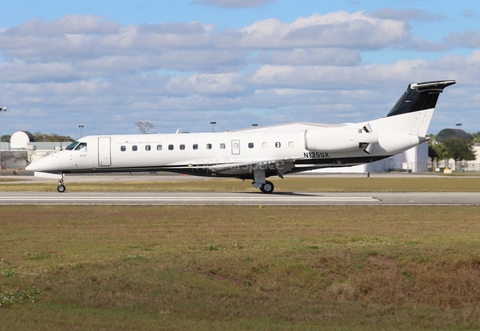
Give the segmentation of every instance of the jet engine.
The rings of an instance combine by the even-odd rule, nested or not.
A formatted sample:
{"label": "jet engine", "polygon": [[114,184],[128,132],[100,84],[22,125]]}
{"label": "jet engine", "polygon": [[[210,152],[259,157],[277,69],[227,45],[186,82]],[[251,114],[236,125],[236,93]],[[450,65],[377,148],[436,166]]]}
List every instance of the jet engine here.
{"label": "jet engine", "polygon": [[310,151],[341,152],[362,149],[367,153],[370,153],[371,149],[371,144],[378,143],[378,134],[372,131],[368,124],[361,128],[330,127],[318,129],[309,129],[305,131],[305,148]]}

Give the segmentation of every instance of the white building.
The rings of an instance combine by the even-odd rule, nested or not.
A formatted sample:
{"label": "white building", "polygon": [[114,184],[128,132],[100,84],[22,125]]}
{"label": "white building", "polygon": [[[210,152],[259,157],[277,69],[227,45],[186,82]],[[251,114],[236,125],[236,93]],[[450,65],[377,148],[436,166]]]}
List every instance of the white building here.
{"label": "white building", "polygon": [[16,131],[10,138],[10,142],[4,142],[0,143],[1,161],[1,169],[23,169],[30,163],[34,162],[47,155],[51,154],[64,148],[70,144],[70,142],[35,142],[32,134],[26,131]]}
{"label": "white building", "polygon": [[425,142],[402,153],[389,157],[385,159],[366,164],[350,167],[328,168],[317,170],[315,172],[328,173],[365,173],[372,172],[377,173],[394,171],[415,172],[428,172],[428,142]]}

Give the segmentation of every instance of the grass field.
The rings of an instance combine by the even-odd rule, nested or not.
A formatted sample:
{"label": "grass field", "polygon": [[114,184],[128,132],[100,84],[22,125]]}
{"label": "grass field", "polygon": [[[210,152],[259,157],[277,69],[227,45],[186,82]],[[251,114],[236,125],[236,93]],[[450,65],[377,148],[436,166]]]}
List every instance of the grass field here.
{"label": "grass field", "polygon": [[272,207],[265,208],[230,206],[217,207],[199,206],[73,206],[65,207],[43,206],[2,206],[0,212],[0,330],[466,330],[480,329],[480,209],[476,207],[405,207],[383,206]]}
{"label": "grass field", "polygon": [[[480,329],[480,206],[449,206],[319,206],[297,207],[183,206],[0,206],[0,330],[475,330]],[[479,191],[480,179],[476,177],[312,178],[293,177],[274,181],[278,191]],[[213,180],[166,182],[68,183],[68,191],[128,190],[255,191],[247,181],[217,179]],[[53,182],[46,184],[1,183],[0,190],[55,191]]]}
{"label": "grass field", "polygon": [[[269,179],[275,184],[275,192],[386,192],[427,192],[431,191],[442,192],[475,192],[480,191],[480,176],[445,176],[441,177],[399,176],[394,175],[390,177],[301,177],[295,176],[287,177],[283,180],[278,178]],[[218,178],[191,180],[160,180],[163,178],[156,176],[145,176],[142,180],[134,181],[111,181],[103,183],[83,181],[79,182],[76,177],[66,177],[67,191],[196,191],[222,192],[241,191],[259,192],[251,184],[251,180],[227,179]],[[0,177],[0,191],[56,191],[56,180],[45,183],[21,182],[10,182]]]}

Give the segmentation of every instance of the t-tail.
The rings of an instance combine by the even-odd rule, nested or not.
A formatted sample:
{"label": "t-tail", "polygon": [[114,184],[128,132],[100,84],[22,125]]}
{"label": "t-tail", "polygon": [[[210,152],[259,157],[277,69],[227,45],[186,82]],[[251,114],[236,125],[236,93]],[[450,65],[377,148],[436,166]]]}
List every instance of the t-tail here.
{"label": "t-tail", "polygon": [[421,137],[425,137],[434,112],[434,110],[440,94],[447,87],[456,83],[456,80],[445,80],[443,81],[437,81],[418,83],[411,83],[403,94],[385,118],[374,121],[376,125],[380,125],[382,130],[389,130],[397,132],[402,132]]}
{"label": "t-tail", "polygon": [[437,81],[409,84],[406,90],[391,110],[386,117],[362,123],[356,124],[359,131],[367,134],[362,135],[362,139],[359,143],[360,148],[367,154],[388,156],[396,154],[418,145],[428,140],[427,131],[432,118],[439,95],[447,87],[456,83],[456,80],[445,80],[443,81]]}

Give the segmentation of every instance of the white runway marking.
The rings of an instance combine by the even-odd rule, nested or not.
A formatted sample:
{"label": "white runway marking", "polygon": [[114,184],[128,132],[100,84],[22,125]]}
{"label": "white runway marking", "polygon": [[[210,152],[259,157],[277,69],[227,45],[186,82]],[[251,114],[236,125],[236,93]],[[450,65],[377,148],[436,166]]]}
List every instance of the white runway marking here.
{"label": "white runway marking", "polygon": [[70,192],[61,194],[56,192],[0,192],[0,205],[131,205],[261,205],[311,205],[315,206],[328,205],[448,205],[480,206],[480,192],[392,192],[308,193],[275,193],[268,195],[260,193],[252,193],[240,192],[236,193],[206,192]]}
{"label": "white runway marking", "polygon": [[[76,197],[68,198],[49,198],[37,197],[31,199],[41,201],[75,201],[79,200],[94,201],[98,200],[103,201],[115,200],[122,201],[170,201],[174,200],[183,201],[210,201],[214,200],[225,201],[274,201],[285,200],[287,199],[269,198],[247,198],[217,197],[90,197],[74,198]],[[290,198],[286,200],[296,201],[337,201],[341,202],[348,201],[373,201],[378,200],[372,197],[315,197],[313,198],[310,197],[306,198]],[[19,201],[26,200],[23,198],[17,198],[3,198],[2,201]]]}
{"label": "white runway marking", "polygon": [[5,196],[1,198],[0,204],[47,204],[54,205],[58,204],[67,205],[98,204],[152,204],[187,205],[185,204],[210,205],[220,204],[229,205],[255,205],[259,204],[270,205],[289,205],[293,204],[304,205],[310,205],[330,203],[367,203],[378,202],[379,200],[372,197],[324,196],[294,196],[286,195],[264,196],[257,195],[253,196],[237,195],[239,196],[224,196],[220,195],[210,196],[143,196],[127,196],[113,195],[91,196],[66,196],[59,194],[52,196],[43,196],[41,194],[33,196],[19,196],[9,197]]}

